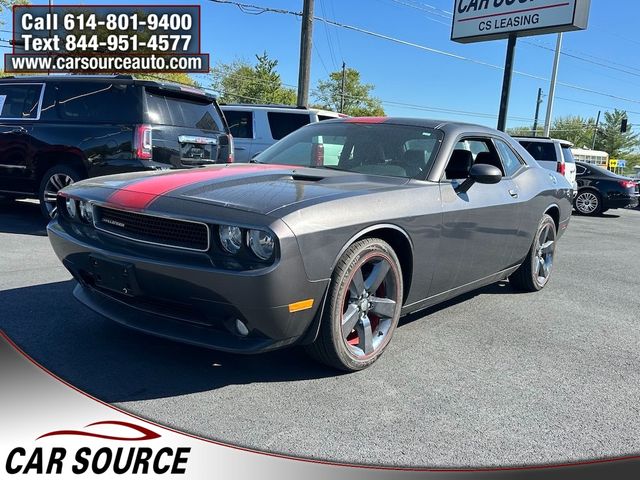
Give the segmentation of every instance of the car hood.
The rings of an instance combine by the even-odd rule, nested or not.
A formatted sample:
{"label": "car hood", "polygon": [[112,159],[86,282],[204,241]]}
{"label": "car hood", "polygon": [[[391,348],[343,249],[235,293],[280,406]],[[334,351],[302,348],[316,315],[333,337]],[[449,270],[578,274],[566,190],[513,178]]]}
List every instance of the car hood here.
{"label": "car hood", "polygon": [[101,200],[116,206],[140,210],[151,209],[160,199],[175,198],[265,214],[270,214],[279,209],[322,201],[333,198],[364,194],[382,189],[396,188],[407,183],[408,179],[359,174],[328,169],[292,167],[278,165],[232,164],[188,170],[125,174],[90,179],[76,184],[66,190],[70,193],[77,188],[99,187],[106,192]]}

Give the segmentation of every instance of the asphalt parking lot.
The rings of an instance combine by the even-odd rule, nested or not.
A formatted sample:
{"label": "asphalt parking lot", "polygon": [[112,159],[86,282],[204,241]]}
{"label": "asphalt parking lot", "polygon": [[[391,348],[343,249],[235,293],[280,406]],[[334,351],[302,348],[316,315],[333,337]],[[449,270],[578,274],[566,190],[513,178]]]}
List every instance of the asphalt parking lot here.
{"label": "asphalt parking lot", "polygon": [[574,217],[557,253],[554,278],[540,294],[516,294],[507,283],[497,284],[403,320],[387,353],[371,368],[357,374],[341,375],[316,364],[297,348],[254,357],[236,356],[185,346],[128,331],[92,314],[72,298],[73,281],[51,251],[36,203],[20,202],[0,208],[0,328],[38,362],[88,393],[148,419],[209,438],[263,450],[345,462],[442,467],[513,465],[556,462],[640,453],[640,210],[613,211],[601,218]]}

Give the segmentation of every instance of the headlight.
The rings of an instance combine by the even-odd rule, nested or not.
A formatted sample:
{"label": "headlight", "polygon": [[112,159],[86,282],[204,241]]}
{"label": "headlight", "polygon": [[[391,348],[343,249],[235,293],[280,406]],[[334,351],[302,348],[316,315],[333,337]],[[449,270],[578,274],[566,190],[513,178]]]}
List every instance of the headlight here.
{"label": "headlight", "polygon": [[275,245],[274,237],[268,232],[260,230],[250,230],[248,234],[248,243],[250,248],[257,257],[262,260],[268,260],[273,256]]}
{"label": "headlight", "polygon": [[73,198],[66,198],[66,207],[68,215],[73,219],[77,219],[78,216],[77,203]]}
{"label": "headlight", "polygon": [[241,248],[242,242],[242,230],[238,226],[221,225],[219,228],[219,238],[222,246],[225,251],[232,254],[237,254]]}
{"label": "headlight", "polygon": [[80,214],[83,220],[91,224],[93,223],[93,208],[92,204],[86,201],[80,201],[79,204]]}

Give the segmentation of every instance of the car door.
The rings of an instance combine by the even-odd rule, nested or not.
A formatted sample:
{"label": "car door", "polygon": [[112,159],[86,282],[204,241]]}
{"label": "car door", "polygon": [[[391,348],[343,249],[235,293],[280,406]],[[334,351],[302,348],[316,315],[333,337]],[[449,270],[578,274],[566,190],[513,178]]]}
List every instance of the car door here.
{"label": "car door", "polygon": [[0,85],[0,191],[34,193],[33,176],[31,171],[32,159],[32,134],[34,122],[39,118],[41,97],[44,85],[40,83],[17,83]]}
{"label": "car door", "polygon": [[252,111],[242,110],[238,110],[225,107],[223,111],[229,127],[230,132],[234,140],[234,150],[235,162],[240,163],[246,163],[251,160],[255,141],[254,136],[255,129],[254,124],[254,115]]}
{"label": "car door", "polygon": [[[435,273],[432,291],[436,293],[446,292],[479,281],[508,268],[515,237],[518,233],[518,208],[517,195],[513,181],[505,177],[497,184],[473,184],[466,193],[456,190],[468,177],[468,170],[473,163],[486,163],[496,165],[504,174],[504,170],[495,147],[490,138],[481,136],[461,138],[451,155],[444,177],[440,182],[441,198],[443,214],[443,225],[441,237],[441,255],[438,261],[439,265]],[[464,158],[468,158],[468,168],[450,168]]]}

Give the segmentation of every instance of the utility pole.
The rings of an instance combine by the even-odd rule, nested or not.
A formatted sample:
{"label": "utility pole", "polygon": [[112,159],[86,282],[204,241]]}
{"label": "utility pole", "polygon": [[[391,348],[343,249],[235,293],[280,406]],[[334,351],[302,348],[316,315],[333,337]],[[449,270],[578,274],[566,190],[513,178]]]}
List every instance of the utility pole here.
{"label": "utility pole", "polygon": [[596,140],[599,126],[599,123],[601,115],[601,111],[598,112],[598,113],[594,131],[593,136],[592,146],[592,150],[596,150],[595,149]]}
{"label": "utility pole", "polygon": [[304,0],[303,12],[301,30],[300,53],[300,57],[297,100],[297,106],[304,107],[308,106],[311,61],[312,41],[314,10],[314,0]]}
{"label": "utility pole", "polygon": [[339,113],[344,113],[345,94],[346,74],[346,64],[343,60],[342,69],[342,73],[341,92],[341,96]]}
{"label": "utility pole", "polygon": [[562,43],[563,37],[563,33],[558,33],[557,41],[551,83],[549,93],[544,132],[544,136],[549,136],[550,132],[552,115],[553,111],[555,92],[557,81],[557,77],[559,65]]}
{"label": "utility pole", "polygon": [[513,33],[509,35],[505,63],[501,100],[497,129],[504,132],[506,129],[506,124],[509,102],[510,93],[514,59],[515,55],[515,50],[517,39],[517,35]]}
{"label": "utility pole", "polygon": [[536,104],[535,117],[533,127],[533,137],[537,136],[538,121],[539,117],[540,106],[542,102],[542,97],[543,93],[542,88],[538,88],[538,92]]}

